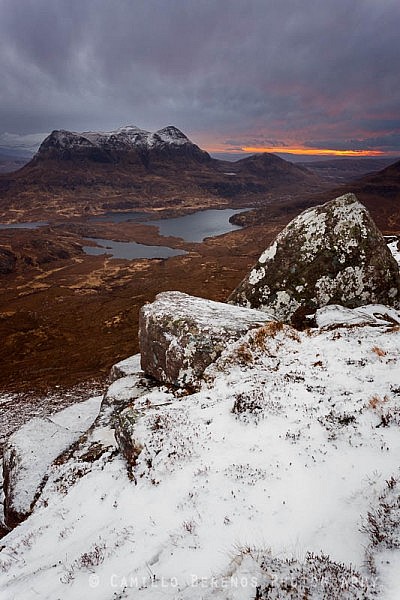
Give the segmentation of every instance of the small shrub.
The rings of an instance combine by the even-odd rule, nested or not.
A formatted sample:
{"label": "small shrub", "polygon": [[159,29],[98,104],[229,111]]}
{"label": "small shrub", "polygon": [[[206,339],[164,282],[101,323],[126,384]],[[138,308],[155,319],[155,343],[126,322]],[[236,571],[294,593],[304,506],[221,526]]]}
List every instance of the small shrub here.
{"label": "small shrub", "polygon": [[250,390],[249,392],[245,392],[236,394],[234,402],[232,409],[232,413],[236,415],[242,415],[246,413],[257,416],[262,412],[264,403],[263,398],[262,390]]}
{"label": "small shrub", "polygon": [[319,555],[308,552],[303,563],[294,559],[278,559],[267,554],[261,562],[261,570],[265,572],[267,581],[256,588],[255,600],[367,600],[377,598],[377,591],[374,580],[364,577],[350,565],[350,566],[332,561],[329,557],[323,554]]}
{"label": "small shrub", "polygon": [[368,402],[368,406],[374,410],[381,407],[386,403],[390,400],[389,399],[385,394],[384,398],[379,397],[378,395],[374,395]]}
{"label": "small shrub", "polygon": [[373,574],[376,570],[374,560],[374,554],[379,549],[400,550],[400,490],[399,479],[392,476],[386,483],[385,487],[379,496],[376,505],[369,510],[360,530],[368,535],[370,542],[366,550],[366,561],[369,568]]}
{"label": "small shrub", "polygon": [[382,349],[376,346],[375,345],[372,349],[372,353],[373,351],[378,357],[382,357],[386,356],[387,352]]}
{"label": "small shrub", "polygon": [[282,331],[284,326],[282,322],[271,321],[264,326],[256,330],[253,340],[256,346],[261,349],[265,349],[266,342],[270,337],[274,338],[278,332]]}
{"label": "small shrub", "polygon": [[193,535],[195,532],[196,527],[196,523],[195,522],[191,520],[192,521],[184,521],[183,523],[183,527],[186,532]]}
{"label": "small shrub", "polygon": [[250,364],[254,362],[254,358],[252,353],[247,343],[241,343],[237,348],[235,354],[235,358],[239,364],[246,365]]}

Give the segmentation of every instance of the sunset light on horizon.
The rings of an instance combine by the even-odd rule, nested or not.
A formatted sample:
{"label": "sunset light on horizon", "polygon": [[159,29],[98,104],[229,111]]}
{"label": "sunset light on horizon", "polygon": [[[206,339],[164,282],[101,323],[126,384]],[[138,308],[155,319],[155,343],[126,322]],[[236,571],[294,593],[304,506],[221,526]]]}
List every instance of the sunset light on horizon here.
{"label": "sunset light on horizon", "polygon": [[326,156],[347,157],[381,157],[385,156],[385,153],[379,150],[349,150],[313,148],[295,147],[287,147],[284,146],[280,147],[242,147],[243,152],[254,154],[255,153],[275,153],[279,154],[281,153],[297,155]]}

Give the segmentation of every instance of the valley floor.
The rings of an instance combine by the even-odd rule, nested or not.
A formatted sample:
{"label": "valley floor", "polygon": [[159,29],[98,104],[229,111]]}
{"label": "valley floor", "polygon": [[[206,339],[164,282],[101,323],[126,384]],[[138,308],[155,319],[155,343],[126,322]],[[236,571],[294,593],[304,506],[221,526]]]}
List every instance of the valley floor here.
{"label": "valley floor", "polygon": [[49,262],[43,249],[53,244],[55,253],[60,244],[60,231],[38,230],[28,232],[20,230],[0,231],[0,241],[5,245],[9,244],[24,258],[16,273],[2,275],[2,292],[0,296],[0,336],[2,343],[0,350],[0,390],[6,392],[26,392],[42,394],[59,386],[66,388],[91,380],[104,379],[113,363],[138,351],[137,333],[139,308],[161,291],[173,289],[216,300],[224,301],[254,262],[260,253],[272,240],[284,225],[284,221],[273,221],[269,226],[248,228],[210,239],[201,244],[185,243],[176,239],[168,242],[174,247],[183,247],[189,254],[164,260],[120,260],[102,256],[90,256],[77,252],[76,248],[85,233],[99,237],[132,240],[153,244],[165,243],[165,239],[154,233],[151,227],[121,225],[117,228],[103,225],[87,229],[71,225],[70,232],[61,232],[62,250],[71,256],[61,259],[56,256]]}

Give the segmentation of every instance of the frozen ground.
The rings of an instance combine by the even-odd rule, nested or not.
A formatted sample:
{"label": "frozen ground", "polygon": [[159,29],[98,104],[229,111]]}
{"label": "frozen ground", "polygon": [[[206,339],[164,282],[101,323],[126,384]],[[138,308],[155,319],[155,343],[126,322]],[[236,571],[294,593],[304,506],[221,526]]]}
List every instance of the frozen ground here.
{"label": "frozen ground", "polygon": [[[145,393],[135,403],[134,439],[143,449],[130,474],[116,444],[111,422],[107,421],[111,408],[88,434],[82,450],[68,453],[47,470],[48,479],[31,516],[0,541],[0,597],[5,600],[36,598],[44,600],[190,599],[207,600],[294,599],[368,599],[399,600],[400,591],[400,314],[381,305],[352,310],[328,306],[317,314],[317,329],[302,333],[276,323],[254,331],[228,347],[217,363],[209,367],[200,392],[182,397],[161,386]],[[28,400],[5,395],[0,398],[0,412],[3,438],[32,416],[48,415],[61,407],[57,399],[30,406]],[[138,357],[119,364],[108,402],[119,406],[128,404],[137,385]],[[54,423],[80,431],[93,420],[96,400],[92,400],[50,417]],[[69,405],[85,396],[72,394],[64,400]],[[391,250],[398,259],[397,245],[391,243]]]}
{"label": "frozen ground", "polygon": [[55,389],[51,393],[41,395],[30,393],[0,393],[0,458],[2,455],[4,444],[10,435],[29,420],[35,417],[45,417],[62,409],[78,402],[87,400],[90,396],[94,396],[102,392],[104,386],[97,383],[80,384],[72,389]]}
{"label": "frozen ground", "polygon": [[[104,424],[91,432],[89,442],[109,445],[108,451],[88,465],[74,454],[50,469],[48,481],[32,515],[4,539],[0,559],[0,591],[4,600],[25,598],[64,599],[212,599],[299,598],[288,593],[287,583],[308,573],[313,598],[380,598],[398,600],[400,590],[399,561],[400,533],[398,501],[400,445],[400,328],[393,322],[399,315],[382,307],[371,307],[355,315],[350,324],[340,308],[325,309],[319,319],[325,325],[306,334],[274,324],[255,331],[230,346],[215,365],[209,367],[202,391],[179,399],[163,387],[145,394],[135,402],[138,418],[134,435],[143,448],[130,479],[124,460],[116,450],[111,428]],[[325,564],[322,555],[350,570],[343,571],[342,582],[352,593],[336,588],[337,596],[323,592],[312,562]],[[125,398],[132,374],[118,381],[119,394]],[[276,595],[261,596],[272,582]],[[276,585],[287,591],[279,596]]]}

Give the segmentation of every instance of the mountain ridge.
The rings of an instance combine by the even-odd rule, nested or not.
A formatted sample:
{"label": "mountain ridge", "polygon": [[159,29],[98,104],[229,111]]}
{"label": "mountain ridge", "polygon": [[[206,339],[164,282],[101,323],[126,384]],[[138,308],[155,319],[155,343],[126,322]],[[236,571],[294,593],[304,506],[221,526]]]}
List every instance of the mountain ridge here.
{"label": "mountain ridge", "polygon": [[233,163],[213,158],[193,142],[176,127],[170,125],[152,133],[134,126],[128,126],[109,132],[71,132],[64,130],[54,130],[42,143],[34,158],[17,172],[0,176],[0,220],[9,221],[63,218],[101,214],[110,210],[173,210],[183,212],[208,208],[249,206],[270,201],[278,195],[301,194],[326,188],[317,175],[272,154],[254,155]]}
{"label": "mountain ridge", "polygon": [[167,126],[153,133],[131,125],[107,132],[93,131],[86,131],[81,133],[65,130],[54,130],[41,144],[34,158],[36,160],[48,158],[62,160],[70,160],[74,158],[86,158],[101,162],[119,162],[128,152],[151,153],[166,150],[177,152],[181,155],[186,154],[197,160],[210,160],[210,156],[196,145],[184,134],[177,128],[173,126]]}

